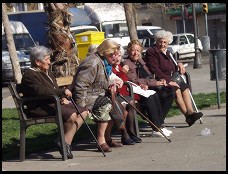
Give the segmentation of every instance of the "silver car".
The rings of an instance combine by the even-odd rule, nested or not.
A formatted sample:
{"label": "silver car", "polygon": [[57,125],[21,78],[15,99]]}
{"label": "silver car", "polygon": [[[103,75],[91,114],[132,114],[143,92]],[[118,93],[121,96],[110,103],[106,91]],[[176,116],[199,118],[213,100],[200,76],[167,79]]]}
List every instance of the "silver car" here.
{"label": "silver car", "polygon": [[[30,34],[24,24],[18,21],[10,21],[10,25],[12,32],[17,54],[19,64],[20,64],[21,73],[23,74],[24,71],[29,68],[31,64],[30,59],[30,48],[35,46],[36,45]],[[15,79],[13,72],[11,60],[8,49],[6,37],[2,24],[2,30],[3,28],[2,35],[2,84],[7,83],[10,81],[14,81]]]}

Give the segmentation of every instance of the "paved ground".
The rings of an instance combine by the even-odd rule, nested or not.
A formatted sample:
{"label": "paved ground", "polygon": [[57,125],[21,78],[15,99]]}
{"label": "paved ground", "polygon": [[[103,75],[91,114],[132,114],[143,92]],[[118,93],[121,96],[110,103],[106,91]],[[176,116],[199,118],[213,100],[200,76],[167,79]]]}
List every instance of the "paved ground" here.
{"label": "paved ground", "polygon": [[[169,142],[164,138],[154,138],[150,137],[151,131],[150,127],[140,127],[140,134],[143,142],[132,146],[126,146],[114,149],[111,153],[107,153],[105,158],[101,152],[97,152],[96,143],[91,139],[76,143],[73,146],[73,151],[74,159],[62,161],[58,151],[49,151],[36,154],[32,154],[23,162],[18,162],[18,159],[14,160],[4,161],[2,163],[2,168],[7,171],[60,171],[143,171],[226,171],[226,104],[222,104],[220,110],[215,107],[203,110],[204,115],[202,119],[204,124],[197,122],[191,127],[187,127],[183,115],[176,116],[165,120],[167,127],[174,132],[173,133],[170,138],[173,141]],[[187,69],[191,76],[191,81],[193,90],[193,94],[202,93],[216,92],[216,85],[215,81],[210,81],[210,71],[207,59],[202,60],[203,67],[199,69],[193,69],[191,62],[187,68]],[[219,87],[221,91],[226,90],[226,86],[225,81],[219,81]],[[201,135],[201,131],[206,128],[210,129],[211,133],[207,136]],[[121,136],[114,134],[113,138],[119,141]],[[10,102],[10,98],[9,96],[7,102],[9,102],[6,106],[12,106],[12,101]]]}
{"label": "paved ground", "polygon": [[[183,116],[176,116],[165,120],[168,128],[173,131],[173,133],[170,138],[172,142],[168,142],[166,138],[154,138],[150,137],[151,131],[150,127],[141,127],[140,132],[143,142],[132,146],[128,146],[126,145],[120,148],[113,149],[112,153],[107,153],[105,158],[101,152],[97,152],[95,142],[90,140],[86,140],[83,142],[75,143],[72,152],[75,158],[65,161],[61,161],[61,157],[58,151],[46,152],[31,155],[23,162],[18,162],[18,160],[11,160],[2,162],[3,169],[9,171],[81,171],[226,171],[226,109],[224,104],[221,109],[214,108],[207,110],[203,110],[203,125],[198,122],[191,127],[187,127]],[[206,128],[209,128],[211,132],[209,136],[202,136],[201,131]],[[120,141],[120,136],[115,135],[113,138]]]}

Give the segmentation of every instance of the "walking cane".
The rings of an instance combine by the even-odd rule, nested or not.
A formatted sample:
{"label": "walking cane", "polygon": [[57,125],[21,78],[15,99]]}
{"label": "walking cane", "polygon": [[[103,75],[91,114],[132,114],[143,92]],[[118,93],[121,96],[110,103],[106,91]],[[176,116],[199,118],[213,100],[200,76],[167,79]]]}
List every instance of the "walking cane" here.
{"label": "walking cane", "polygon": [[77,106],[72,97],[70,97],[71,102],[72,102],[76,109],[79,114],[84,122],[88,128],[94,139],[102,152],[104,156],[105,158],[106,156],[103,150],[99,144],[97,140],[89,126],[86,122],[85,120],[79,111],[78,107]]}
{"label": "walking cane", "polygon": [[[199,112],[194,100],[190,91],[189,90],[189,94],[193,104],[196,111],[197,112]],[[177,67],[177,63],[175,59],[174,59],[172,54],[170,52],[170,56]],[[181,77],[184,81],[187,85],[186,79],[183,77],[185,75],[181,75]],[[202,124],[202,118],[198,119],[200,120],[200,124]],[[187,67],[188,66],[187,62],[185,65],[184,63],[184,67]]]}
{"label": "walking cane", "polygon": [[171,141],[171,139],[170,139],[165,135],[161,129],[160,129],[155,125],[145,116],[134,106],[126,99],[120,94],[118,90],[117,91],[117,95],[118,95],[132,107],[139,113],[141,117],[147,120],[151,126],[156,128],[170,143]]}

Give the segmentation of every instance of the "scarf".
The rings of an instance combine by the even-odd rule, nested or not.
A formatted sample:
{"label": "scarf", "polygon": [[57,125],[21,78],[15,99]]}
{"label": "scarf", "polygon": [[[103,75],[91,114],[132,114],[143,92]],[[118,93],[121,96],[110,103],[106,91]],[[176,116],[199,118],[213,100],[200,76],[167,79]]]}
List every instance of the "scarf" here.
{"label": "scarf", "polygon": [[105,57],[104,59],[104,63],[106,71],[108,75],[109,76],[110,76],[112,72],[112,65],[110,65],[107,61]]}

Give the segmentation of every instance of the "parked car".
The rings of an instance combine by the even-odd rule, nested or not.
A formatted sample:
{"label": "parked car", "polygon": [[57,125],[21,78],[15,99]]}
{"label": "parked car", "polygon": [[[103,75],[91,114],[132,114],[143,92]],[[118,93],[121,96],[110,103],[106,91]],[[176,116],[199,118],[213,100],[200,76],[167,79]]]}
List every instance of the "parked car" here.
{"label": "parked car", "polygon": [[[30,48],[35,46],[36,45],[34,41],[29,32],[22,22],[14,21],[10,21],[10,26],[14,41],[16,49],[16,51],[22,74],[25,70],[29,68],[31,64],[29,55],[30,53]],[[10,81],[14,81],[14,76],[13,72],[12,65],[9,53],[5,34],[3,24],[2,25],[2,84]]]}
{"label": "parked car", "polygon": [[[173,34],[173,42],[170,44],[169,44],[168,48],[174,56],[176,60],[187,59],[191,59],[195,57],[195,48],[194,35],[190,33],[182,33],[178,34]],[[198,40],[199,51],[202,53],[203,47],[201,42],[198,38],[197,40]]]}
{"label": "parked car", "polygon": [[146,53],[147,48],[151,46],[155,43],[154,36],[153,36],[157,31],[162,30],[162,28],[158,26],[137,26],[137,32],[138,40],[141,41],[143,48],[142,55],[145,56],[145,51]]}
{"label": "parked car", "polygon": [[162,30],[162,28],[158,26],[137,26],[137,34],[138,38],[142,43],[143,39],[148,38],[153,38],[153,36],[157,31]]}

